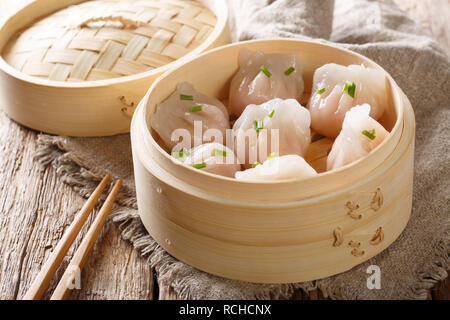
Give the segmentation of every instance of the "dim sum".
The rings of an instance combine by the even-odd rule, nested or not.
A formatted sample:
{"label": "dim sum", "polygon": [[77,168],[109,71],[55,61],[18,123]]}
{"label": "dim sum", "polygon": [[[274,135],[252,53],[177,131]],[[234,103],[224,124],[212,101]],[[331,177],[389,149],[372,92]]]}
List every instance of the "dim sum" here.
{"label": "dim sum", "polygon": [[237,171],[241,170],[241,166],[238,162],[232,150],[221,144],[217,143],[206,143],[191,149],[190,151],[183,150],[183,151],[173,153],[172,155],[181,160],[186,165],[208,172],[224,176],[233,178]]}
{"label": "dim sum", "polygon": [[310,118],[309,111],[305,108],[295,99],[290,99],[284,100],[276,98],[259,105],[251,105],[247,106],[242,114],[236,121],[233,127],[233,135],[235,138],[234,150],[239,160],[248,167],[256,161],[263,162],[267,159],[268,155],[274,152],[280,156],[290,154],[304,155],[311,141],[310,132]]}
{"label": "dim sum", "polygon": [[347,112],[343,121],[342,130],[336,139],[327,158],[327,170],[335,169],[343,166],[365,156],[383,141],[389,133],[384,127],[369,115],[371,107],[367,104],[354,107]]}
{"label": "dim sum", "polygon": [[308,105],[311,115],[311,125],[312,129],[324,136],[335,138],[341,130],[343,120],[347,111],[353,107],[367,102],[371,107],[370,116],[377,121],[382,115],[388,104],[385,79],[385,75],[381,71],[371,68],[366,68],[362,65],[356,65],[344,66],[331,63],[319,68],[314,72],[312,93]]}
{"label": "dim sum", "polygon": [[209,129],[214,129],[221,133],[224,138],[226,134],[226,129],[230,128],[229,117],[228,113],[224,105],[218,100],[200,93],[195,90],[192,84],[185,82],[179,84],[175,92],[163,102],[158,104],[156,112],[151,116],[150,121],[151,127],[156,131],[170,151],[179,142],[179,138],[175,133],[175,129],[186,129],[189,134],[189,141],[183,141],[185,147],[189,149],[194,146],[195,139],[201,142],[203,141],[202,136],[196,137],[194,133],[198,135],[194,130],[194,121],[201,121],[202,134]]}
{"label": "dim sum", "polygon": [[302,74],[305,63],[297,54],[266,54],[262,52],[254,52],[244,48],[240,50],[239,59],[239,69],[237,73],[233,78],[231,82],[229,94],[229,108],[230,114],[238,117],[249,104],[261,104],[274,98],[289,99],[287,98],[300,99],[304,89]]}
{"label": "dim sum", "polygon": [[262,164],[259,164],[251,168],[244,171],[236,172],[235,177],[237,180],[258,182],[263,181],[276,181],[311,177],[317,175],[317,172],[301,157],[297,155],[287,155],[279,157],[274,157],[267,160]]}

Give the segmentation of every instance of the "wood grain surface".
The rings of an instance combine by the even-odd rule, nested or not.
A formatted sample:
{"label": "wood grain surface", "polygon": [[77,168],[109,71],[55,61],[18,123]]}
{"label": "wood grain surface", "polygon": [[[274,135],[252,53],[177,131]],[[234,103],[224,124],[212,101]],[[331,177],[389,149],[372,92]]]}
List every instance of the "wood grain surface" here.
{"label": "wood grain surface", "polygon": [[[43,169],[32,159],[36,148],[36,132],[22,127],[0,112],[0,299],[20,299],[24,294],[46,259],[85,200],[57,177],[55,169],[51,167]],[[120,238],[120,232],[117,225],[108,221],[82,272],[81,289],[72,292],[70,299],[177,299],[176,294],[167,287],[158,287],[153,270],[131,245]],[[447,21],[450,17],[448,0],[393,0],[413,18],[422,23],[450,54],[450,26]],[[429,299],[450,299],[450,281],[448,280],[438,283],[429,293]],[[48,298],[80,242],[80,235],[55,276],[45,297]],[[0,18],[18,6],[31,0],[0,0]],[[307,294],[298,290],[291,299],[317,300],[324,299],[320,292],[314,291]],[[93,214],[82,232],[81,237],[92,221]]]}

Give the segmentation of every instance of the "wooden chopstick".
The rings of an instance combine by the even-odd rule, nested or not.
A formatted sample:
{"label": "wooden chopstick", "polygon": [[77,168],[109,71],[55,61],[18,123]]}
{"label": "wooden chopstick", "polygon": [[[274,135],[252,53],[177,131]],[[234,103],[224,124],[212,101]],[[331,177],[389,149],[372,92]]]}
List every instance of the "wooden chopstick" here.
{"label": "wooden chopstick", "polygon": [[92,224],[75,253],[70,263],[57,286],[50,300],[58,300],[65,299],[69,293],[75,276],[79,273],[84,265],[91,250],[99,234],[109,212],[114,202],[122,183],[122,179],[118,179],[115,184],[112,190],[108,196]]}
{"label": "wooden chopstick", "polygon": [[110,175],[107,174],[100,183],[89,198],[66,231],[46,262],[45,263],[23,298],[25,300],[36,300],[40,299],[47,288],[51,280],[66,254],[88,217],[110,180]]}

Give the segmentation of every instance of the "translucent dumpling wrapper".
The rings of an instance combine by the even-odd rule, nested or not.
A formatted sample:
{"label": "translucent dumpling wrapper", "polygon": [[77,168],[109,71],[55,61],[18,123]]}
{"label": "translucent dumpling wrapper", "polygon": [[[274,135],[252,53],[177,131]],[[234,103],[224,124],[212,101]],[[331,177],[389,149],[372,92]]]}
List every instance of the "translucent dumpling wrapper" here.
{"label": "translucent dumpling wrapper", "polygon": [[243,48],[239,54],[239,70],[233,78],[231,82],[229,96],[229,113],[235,116],[240,116],[247,105],[254,104],[260,104],[275,98],[288,99],[288,98],[299,99],[303,95],[304,85],[302,74],[305,63],[297,54],[266,54],[262,52],[256,52]]}
{"label": "translucent dumpling wrapper", "polygon": [[[225,140],[226,130],[230,128],[229,117],[226,107],[218,100],[200,93],[195,90],[192,84],[186,82],[178,84],[175,92],[163,102],[158,104],[156,112],[151,117],[150,122],[151,126],[158,134],[166,146],[170,151],[177,144],[179,152],[183,147],[189,149],[194,146],[200,145],[204,141],[203,136],[209,133],[213,136],[220,134],[224,140],[216,142],[221,142]],[[195,121],[200,130],[194,131],[194,127]]]}
{"label": "translucent dumpling wrapper", "polygon": [[382,71],[371,68],[366,68],[362,65],[354,65],[346,66],[330,63],[319,68],[314,72],[312,93],[308,105],[311,115],[311,128],[320,134],[331,138],[335,138],[341,130],[343,120],[347,111],[357,105],[368,103],[371,107],[370,116],[376,120],[382,116],[388,104],[386,88],[386,79],[385,75]]}
{"label": "translucent dumpling wrapper", "polygon": [[232,150],[221,144],[217,143],[207,143],[193,148],[189,151],[186,152],[186,150],[172,154],[186,165],[208,172],[224,176],[233,178],[236,172],[241,170],[241,166],[239,163]]}
{"label": "translucent dumpling wrapper", "polygon": [[311,141],[310,124],[310,118],[309,111],[304,107],[295,99],[290,99],[284,100],[276,98],[259,105],[251,105],[247,106],[242,114],[236,121],[233,126],[234,146],[235,153],[239,160],[247,167],[251,166],[255,161],[264,162],[270,154],[274,153],[278,156],[290,154],[304,155]]}
{"label": "translucent dumpling wrapper", "polygon": [[286,156],[276,157],[266,160],[263,164],[257,165],[253,168],[244,171],[236,172],[235,177],[237,180],[258,182],[259,181],[277,181],[312,177],[318,174],[301,156],[295,155],[284,155]]}
{"label": "translucent dumpling wrapper", "polygon": [[342,126],[342,130],[336,139],[327,158],[327,170],[335,169],[344,166],[357,160],[367,155],[386,138],[389,133],[384,127],[370,116],[370,107],[367,103],[362,105],[354,107],[347,112]]}

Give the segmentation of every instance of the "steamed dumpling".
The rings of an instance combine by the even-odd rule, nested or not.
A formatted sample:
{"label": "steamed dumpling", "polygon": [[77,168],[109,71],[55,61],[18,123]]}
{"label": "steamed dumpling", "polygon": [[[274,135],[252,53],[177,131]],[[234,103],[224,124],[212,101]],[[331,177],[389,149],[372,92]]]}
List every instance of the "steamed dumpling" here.
{"label": "steamed dumpling", "polygon": [[366,103],[370,104],[371,108],[370,116],[376,120],[380,118],[388,104],[385,80],[385,76],[382,71],[371,68],[366,68],[362,65],[356,65],[344,66],[331,63],[319,68],[314,72],[312,93],[308,106],[311,113],[311,128],[322,135],[333,138],[338,135],[342,127],[342,122],[347,111],[354,106]]}
{"label": "steamed dumpling", "polygon": [[276,181],[300,178],[305,178],[317,175],[317,172],[301,157],[297,155],[284,155],[286,156],[276,157],[267,160],[262,164],[258,165],[253,168],[244,171],[236,172],[235,177],[238,180],[259,182],[257,181]]}
{"label": "steamed dumpling", "polygon": [[[302,74],[305,63],[297,54],[266,54],[262,52],[254,52],[244,48],[239,52],[239,69],[237,73],[233,78],[231,82],[229,96],[229,113],[235,116],[240,116],[244,109],[251,104],[260,104],[275,98],[289,99],[287,98],[299,99],[302,95],[304,88]],[[261,68],[265,71],[264,73]]]}
{"label": "steamed dumpling", "polygon": [[178,84],[175,92],[163,102],[158,104],[156,112],[151,117],[150,122],[151,126],[159,135],[167,147],[171,150],[179,142],[179,134],[174,134],[174,140],[172,140],[172,134],[177,129],[187,129],[190,135],[190,141],[183,141],[183,146],[189,149],[194,145],[194,138],[198,141],[202,141],[202,136],[198,137],[194,136],[194,121],[200,121],[203,134],[209,129],[216,129],[221,133],[223,138],[225,138],[225,130],[230,128],[228,113],[224,105],[218,100],[200,93],[195,90],[192,84],[185,82]]}
{"label": "steamed dumpling", "polygon": [[269,154],[274,152],[280,156],[290,154],[304,155],[311,141],[310,132],[310,118],[309,111],[300,104],[297,100],[293,99],[282,100],[277,98],[266,102],[260,105],[251,105],[247,106],[242,114],[237,120],[233,126],[234,146],[235,153],[240,161],[248,167],[256,161],[262,162],[266,160]]}
{"label": "steamed dumpling", "polygon": [[221,144],[217,143],[206,143],[196,147],[187,152],[186,151],[178,153],[177,155],[181,155],[181,160],[185,165],[192,166],[204,171],[216,174],[233,178],[237,171],[241,170],[241,166],[238,162],[232,150]]}
{"label": "steamed dumpling", "polygon": [[346,165],[356,160],[365,156],[383,141],[389,133],[381,124],[369,116],[371,107],[367,104],[354,107],[347,112],[342,126],[342,130],[336,139],[328,156],[327,161],[327,170],[335,169]]}

